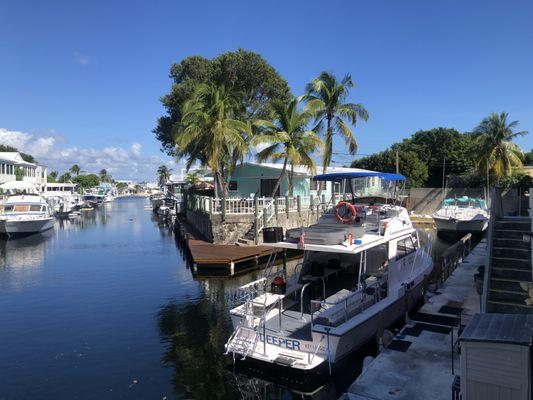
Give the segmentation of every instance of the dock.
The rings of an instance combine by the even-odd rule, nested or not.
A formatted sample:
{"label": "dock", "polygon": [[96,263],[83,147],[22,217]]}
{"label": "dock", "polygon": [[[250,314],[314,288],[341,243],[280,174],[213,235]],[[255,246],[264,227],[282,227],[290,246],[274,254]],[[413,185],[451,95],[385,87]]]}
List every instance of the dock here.
{"label": "dock", "polygon": [[[191,225],[186,221],[177,219],[175,227],[176,234],[188,251],[192,262],[192,267],[195,273],[202,277],[230,277],[256,269],[266,262],[273,252],[279,253],[283,253],[283,250],[267,246],[245,246],[214,244],[204,240],[199,232]],[[300,254],[290,254],[286,255],[286,261],[301,257]],[[283,254],[278,254],[276,260],[280,264],[283,260]]]}
{"label": "dock", "polygon": [[449,400],[452,396],[452,387],[457,384],[456,376],[460,375],[459,367],[458,336],[474,314],[480,311],[480,297],[476,290],[474,276],[478,271],[478,267],[485,264],[486,248],[485,238],[471,252],[427,301],[390,343],[364,370],[341,398],[345,400]]}

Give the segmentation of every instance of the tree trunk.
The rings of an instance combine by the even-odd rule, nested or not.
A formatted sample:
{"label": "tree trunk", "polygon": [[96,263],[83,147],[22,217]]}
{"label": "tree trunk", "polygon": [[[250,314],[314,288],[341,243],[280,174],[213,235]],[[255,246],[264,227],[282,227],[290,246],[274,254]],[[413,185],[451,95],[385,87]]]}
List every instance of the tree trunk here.
{"label": "tree trunk", "polygon": [[294,186],[293,182],[294,166],[291,162],[291,168],[290,170],[288,182],[289,194],[290,197],[293,197],[294,194],[293,193]]}
{"label": "tree trunk", "polygon": [[[327,115],[327,126],[325,142],[323,154],[323,169],[322,174],[327,173],[327,169],[331,160],[332,152],[332,136],[333,136],[331,124],[332,116]],[[321,181],[318,181],[318,195],[319,201],[321,201],[322,185]]]}
{"label": "tree trunk", "polygon": [[280,186],[281,181],[284,175],[285,175],[287,163],[288,161],[287,157],[285,157],[283,167],[280,175],[273,190],[271,198],[275,197],[275,195],[277,191]]}

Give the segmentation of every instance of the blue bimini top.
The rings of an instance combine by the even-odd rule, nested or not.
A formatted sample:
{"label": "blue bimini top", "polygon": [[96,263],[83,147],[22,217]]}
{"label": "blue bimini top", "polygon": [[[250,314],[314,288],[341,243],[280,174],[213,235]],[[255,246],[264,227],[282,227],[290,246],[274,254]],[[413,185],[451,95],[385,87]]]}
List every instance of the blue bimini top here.
{"label": "blue bimini top", "polygon": [[384,180],[389,181],[401,181],[406,180],[406,177],[400,174],[369,171],[355,171],[352,172],[328,173],[314,176],[312,180],[319,181],[341,181],[345,179],[361,178],[368,177],[378,177]]}

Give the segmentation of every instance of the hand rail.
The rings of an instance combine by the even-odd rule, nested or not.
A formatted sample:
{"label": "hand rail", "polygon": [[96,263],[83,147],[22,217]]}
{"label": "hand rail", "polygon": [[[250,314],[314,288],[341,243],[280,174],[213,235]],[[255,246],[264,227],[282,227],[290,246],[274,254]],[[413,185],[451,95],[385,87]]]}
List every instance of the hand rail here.
{"label": "hand rail", "polygon": [[300,318],[303,318],[303,298],[304,292],[306,288],[307,287],[312,283],[310,282],[305,284],[304,284],[301,290],[300,298],[301,308],[301,313]]}

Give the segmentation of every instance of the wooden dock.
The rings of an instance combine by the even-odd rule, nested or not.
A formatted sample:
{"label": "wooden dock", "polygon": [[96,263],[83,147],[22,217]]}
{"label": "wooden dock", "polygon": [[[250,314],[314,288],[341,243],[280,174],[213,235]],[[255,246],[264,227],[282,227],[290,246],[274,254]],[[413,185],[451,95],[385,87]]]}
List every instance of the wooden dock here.
{"label": "wooden dock", "polygon": [[[262,264],[266,263],[272,252],[283,253],[283,250],[267,246],[249,246],[223,245],[215,244],[205,241],[192,225],[183,220],[176,222],[175,229],[176,233],[188,250],[192,261],[192,267],[195,273],[204,277],[216,277],[233,276],[237,274],[244,273],[256,269]],[[277,254],[277,263],[282,262],[283,258],[282,254]],[[290,254],[290,259],[302,257],[300,255]]]}

